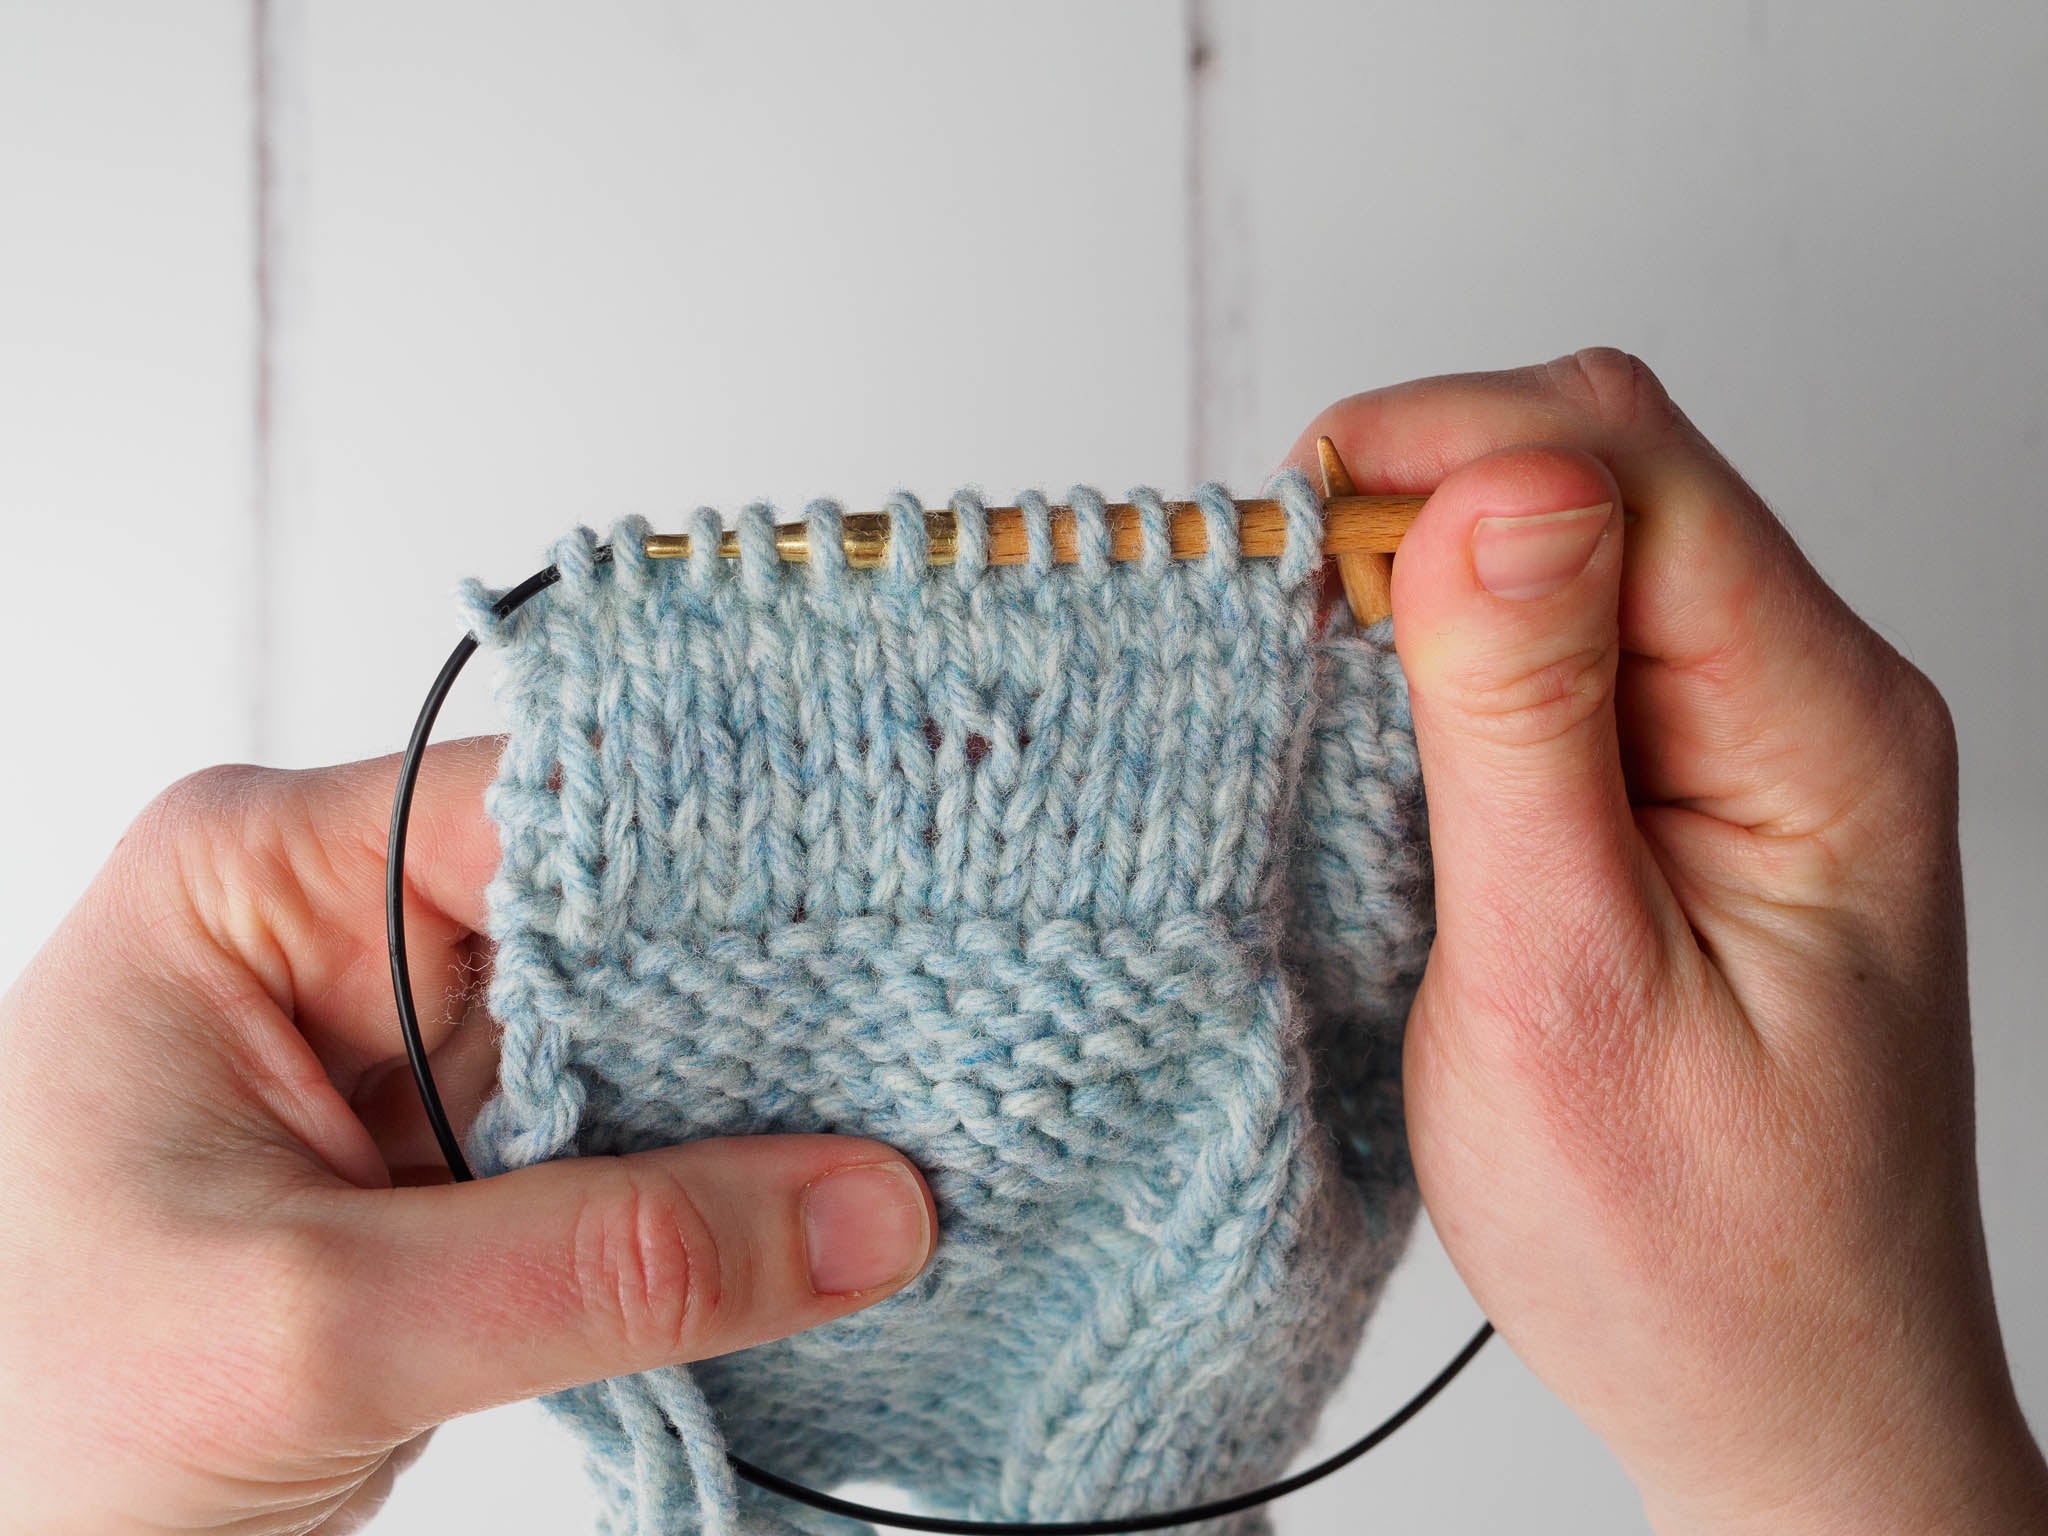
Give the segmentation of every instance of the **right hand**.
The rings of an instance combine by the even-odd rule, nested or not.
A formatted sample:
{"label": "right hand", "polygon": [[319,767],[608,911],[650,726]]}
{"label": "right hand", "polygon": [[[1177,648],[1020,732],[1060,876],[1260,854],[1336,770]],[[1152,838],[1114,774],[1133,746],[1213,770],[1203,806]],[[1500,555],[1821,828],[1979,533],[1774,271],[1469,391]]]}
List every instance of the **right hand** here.
{"label": "right hand", "polygon": [[1438,933],[1407,1033],[1404,1076],[1413,1155],[1431,1217],[1459,1270],[1510,1346],[1611,1443],[1663,1534],[2048,1531],[2048,1473],[2017,1408],[1998,1331],[1977,1204],[1953,729],[1938,692],[1826,587],[1759,499],[1632,356],[1595,348],[1524,371],[1435,378],[1345,399],[1308,427],[1291,460],[1309,469],[1317,435],[1333,437],[1362,492],[1431,493],[1393,565],[1395,640],[1410,687],[1435,859]]}

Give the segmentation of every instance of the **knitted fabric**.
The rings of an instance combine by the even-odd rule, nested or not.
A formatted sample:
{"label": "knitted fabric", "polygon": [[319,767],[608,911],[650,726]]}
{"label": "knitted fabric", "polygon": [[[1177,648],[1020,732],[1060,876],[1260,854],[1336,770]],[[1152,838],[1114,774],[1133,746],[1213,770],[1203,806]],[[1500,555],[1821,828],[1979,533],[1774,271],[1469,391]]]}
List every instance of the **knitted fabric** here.
{"label": "knitted fabric", "polygon": [[929,569],[923,509],[899,495],[884,569],[848,570],[833,505],[812,505],[809,565],[778,561],[767,507],[740,516],[738,560],[716,558],[717,517],[695,513],[687,561],[646,560],[637,519],[614,529],[608,562],[588,529],[559,543],[560,585],[503,620],[471,583],[466,611],[499,667],[511,733],[488,803],[503,849],[487,902],[496,958],[489,1002],[503,1032],[500,1086],[470,1137],[481,1171],[742,1132],[857,1132],[902,1148],[928,1175],[941,1225],[930,1269],[890,1300],[809,1333],[705,1362],[577,1388],[548,1399],[585,1438],[609,1536],[849,1527],[735,1482],[724,1450],[814,1487],[891,1483],[926,1511],[995,1519],[1069,1519],[1165,1508],[1270,1480],[1303,1445],[1407,1236],[1416,1203],[1398,1109],[1398,1035],[1431,935],[1420,792],[1403,687],[1385,630],[1318,637],[1319,502],[1293,473],[1276,483],[1289,523],[1281,559],[1239,559],[1235,510],[1220,487],[1203,487],[1210,553],[1170,563],[1165,506],[1142,491],[1143,558],[1112,564],[1100,497],[1077,489],[1078,564],[1053,565],[1045,502],[1025,496],[1029,563],[990,568],[979,502],[960,495],[957,564]]}

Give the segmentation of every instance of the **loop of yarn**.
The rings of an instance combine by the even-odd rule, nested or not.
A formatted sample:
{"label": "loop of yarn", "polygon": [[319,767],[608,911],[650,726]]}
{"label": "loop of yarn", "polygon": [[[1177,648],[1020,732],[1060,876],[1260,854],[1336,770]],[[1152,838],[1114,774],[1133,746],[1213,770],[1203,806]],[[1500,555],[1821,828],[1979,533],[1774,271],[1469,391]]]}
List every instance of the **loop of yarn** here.
{"label": "loop of yarn", "polygon": [[1320,566],[1322,531],[1321,502],[1301,471],[1291,468],[1274,477],[1272,490],[1282,503],[1286,519],[1286,537],[1282,555],[1278,563],[1281,584],[1292,587]]}
{"label": "loop of yarn", "polygon": [[[1112,562],[1101,495],[1072,491],[1077,562],[1054,564],[1046,498],[1024,493],[1025,565],[991,567],[980,498],[960,492],[954,569],[931,571],[923,506],[906,492],[889,498],[890,553],[879,571],[848,569],[836,503],[812,503],[808,568],[779,560],[768,507],[739,514],[737,562],[719,557],[716,514],[691,513],[687,561],[646,560],[644,522],[621,522],[607,564],[587,528],[557,544],[558,587],[503,621],[475,582],[459,599],[481,642],[496,652],[511,734],[487,803],[503,852],[487,896],[496,961],[489,1002],[503,1032],[499,1087],[470,1136],[483,1171],[718,1135],[807,1130],[871,1135],[902,1148],[927,1172],[940,1211],[941,1241],[929,1271],[888,1301],[796,1338],[549,1398],[586,1444],[608,1536],[852,1531],[733,1481],[725,1449],[815,1487],[893,1482],[931,1510],[977,1519],[1072,1519],[1175,1506],[1270,1480],[1305,1442],[1410,1227],[1416,1205],[1398,1099],[1400,1029],[1430,937],[1426,832],[1405,693],[1388,632],[1315,634],[1320,504],[1302,476],[1276,479],[1288,532],[1280,560],[1245,559],[1227,492],[1200,487],[1208,556],[1173,562],[1165,502],[1139,490],[1140,559]],[[1256,1511],[1216,1529],[1258,1530]]]}
{"label": "loop of yarn", "polygon": [[1139,567],[1142,574],[1156,581],[1165,575],[1171,560],[1170,539],[1170,518],[1163,499],[1157,491],[1147,487],[1138,487],[1129,494],[1139,513],[1141,545]]}
{"label": "loop of yarn", "polygon": [[962,489],[952,497],[950,503],[956,522],[955,578],[961,585],[971,588],[986,571],[988,539],[985,508],[977,492]]}
{"label": "loop of yarn", "polygon": [[[1019,495],[1018,502],[1026,532],[1027,551],[1026,570],[1034,577],[1043,578],[1053,570],[1053,553],[1050,530],[1050,507],[1044,495],[1036,490],[1027,490]],[[1088,547],[1084,534],[1083,539],[1084,552]]]}
{"label": "loop of yarn", "polygon": [[915,496],[901,491],[891,494],[886,503],[890,534],[887,550],[885,570],[889,579],[900,587],[910,587],[922,581],[926,573],[929,555],[929,536],[923,508]]}
{"label": "loop of yarn", "polygon": [[838,503],[819,499],[809,504],[806,509],[808,567],[814,584],[825,594],[837,594],[847,574],[848,564],[843,542],[843,513]]}
{"label": "loop of yarn", "polygon": [[775,525],[773,509],[764,504],[752,504],[742,510],[736,526],[739,545],[738,575],[747,596],[758,603],[771,600],[779,584],[781,561],[775,542]]}
{"label": "loop of yarn", "polygon": [[721,557],[717,554],[723,526],[715,510],[707,507],[698,507],[688,514],[685,530],[690,542],[687,569],[692,583],[701,588],[707,586],[721,575]]}
{"label": "loop of yarn", "polygon": [[1198,487],[1195,498],[1203,514],[1207,548],[1205,562],[1210,574],[1225,580],[1236,572],[1241,558],[1241,537],[1236,507],[1226,488],[1216,482],[1208,482]]}
{"label": "loop of yarn", "polygon": [[1099,492],[1088,486],[1076,486],[1070,490],[1068,499],[1073,516],[1078,571],[1082,580],[1090,584],[1104,582],[1110,569],[1110,541],[1105,501]]}

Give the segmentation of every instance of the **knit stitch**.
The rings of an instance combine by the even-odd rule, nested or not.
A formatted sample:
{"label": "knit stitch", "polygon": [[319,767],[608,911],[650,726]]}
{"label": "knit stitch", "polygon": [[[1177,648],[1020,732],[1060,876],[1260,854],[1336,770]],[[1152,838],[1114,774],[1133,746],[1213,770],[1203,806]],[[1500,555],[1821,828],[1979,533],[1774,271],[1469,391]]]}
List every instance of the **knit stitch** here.
{"label": "knit stitch", "polygon": [[936,1257],[921,1278],[882,1304],[784,1342],[555,1394],[549,1401],[585,1438],[611,1536],[820,1528],[820,1517],[735,1482],[724,1449],[813,1487],[888,1482],[930,1511],[992,1519],[1072,1519],[1175,1506],[1270,1480],[1303,1445],[1408,1234],[1416,1204],[1399,1109],[1399,1032],[1430,936],[1427,855],[1405,692],[1386,630],[1317,636],[1320,504],[1291,472],[1275,484],[1289,523],[1281,559],[1240,559],[1235,509],[1220,486],[1202,487],[1210,553],[1171,562],[1161,499],[1140,491],[1143,557],[1113,564],[1099,495],[1076,489],[1078,564],[1053,564],[1046,502],[1024,496],[1029,562],[991,568],[981,504],[960,494],[957,564],[929,570],[923,509],[898,494],[883,569],[848,570],[835,505],[810,506],[810,564],[779,562],[766,506],[740,515],[738,560],[717,558],[718,517],[694,513],[687,561],[648,561],[639,520],[617,525],[608,562],[587,528],[558,544],[559,587],[501,620],[482,586],[465,588],[467,616],[498,661],[511,732],[488,802],[503,851],[488,897],[501,1082],[470,1138],[481,1171],[736,1133],[855,1132],[899,1146],[927,1173],[941,1219]]}

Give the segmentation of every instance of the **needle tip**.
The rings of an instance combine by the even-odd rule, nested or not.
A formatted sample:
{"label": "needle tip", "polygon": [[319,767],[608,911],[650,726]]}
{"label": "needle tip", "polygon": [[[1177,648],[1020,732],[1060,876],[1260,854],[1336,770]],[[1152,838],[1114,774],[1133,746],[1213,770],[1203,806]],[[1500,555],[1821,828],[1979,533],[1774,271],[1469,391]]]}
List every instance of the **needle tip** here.
{"label": "needle tip", "polygon": [[1327,436],[1320,436],[1316,445],[1324,496],[1352,495],[1356,493],[1354,484],[1332,439]]}

